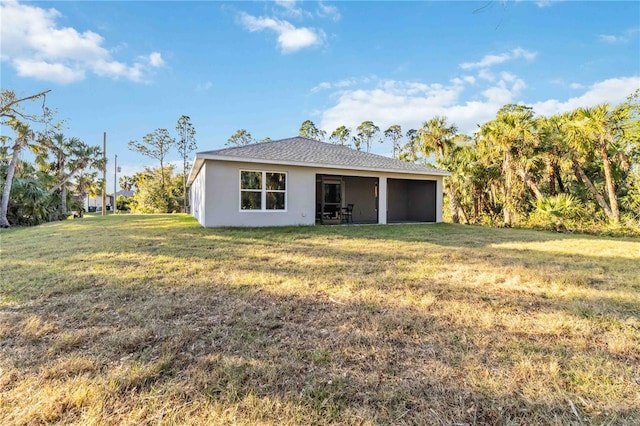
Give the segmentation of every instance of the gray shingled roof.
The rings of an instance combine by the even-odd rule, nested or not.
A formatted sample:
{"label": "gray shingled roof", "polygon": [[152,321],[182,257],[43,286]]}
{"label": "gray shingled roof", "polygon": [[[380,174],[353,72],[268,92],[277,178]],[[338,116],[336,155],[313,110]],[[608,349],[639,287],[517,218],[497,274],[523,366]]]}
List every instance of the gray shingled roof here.
{"label": "gray shingled roof", "polygon": [[349,148],[301,137],[294,137],[285,139],[197,153],[197,157],[204,158],[218,157],[237,158],[239,162],[246,159],[261,160],[268,162],[306,164],[313,166],[319,165],[334,168],[395,171],[409,173],[448,175],[445,171],[418,164],[406,162],[375,154],[359,151]]}

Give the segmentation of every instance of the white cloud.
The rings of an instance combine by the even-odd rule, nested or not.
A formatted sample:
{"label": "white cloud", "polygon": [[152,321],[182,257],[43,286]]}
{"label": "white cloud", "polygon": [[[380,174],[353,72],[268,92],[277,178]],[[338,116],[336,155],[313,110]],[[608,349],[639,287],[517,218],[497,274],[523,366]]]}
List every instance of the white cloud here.
{"label": "white cloud", "polygon": [[[477,131],[477,125],[493,119],[497,111],[506,104],[524,102],[520,97],[527,84],[519,75],[504,71],[491,72],[488,67],[480,67],[477,77],[467,75],[453,78],[446,84],[430,84],[412,81],[381,80],[374,76],[366,82],[374,82],[373,86],[367,84],[361,79],[353,78],[342,80],[350,83],[340,88],[338,83],[322,82],[314,90],[330,90],[329,99],[333,99],[334,105],[320,112],[320,127],[330,133],[339,126],[344,125],[353,129],[366,120],[371,120],[383,130],[393,124],[400,124],[404,130],[421,127],[423,122],[437,115],[444,116],[457,125],[462,133],[471,134]],[[640,87],[640,76],[614,78],[594,83],[586,89],[579,83],[567,83],[560,79],[550,82],[575,90],[583,90],[582,94],[564,101],[551,99],[534,103],[526,101],[538,115],[551,115],[584,106],[592,106],[604,102],[615,104],[624,101],[626,97]],[[536,55],[523,49],[515,49],[509,52],[506,60],[483,59],[483,65],[500,63],[515,58],[533,59]]]}
{"label": "white cloud", "polygon": [[143,74],[143,64],[139,62],[135,63],[131,66],[129,66],[121,62],[99,59],[92,64],[92,71],[97,75],[106,77],[117,78],[123,77],[135,81],[141,81]]}
{"label": "white cloud", "polygon": [[156,52],[154,52],[149,55],[149,64],[153,67],[160,67],[164,65],[164,61],[160,53]]}
{"label": "white cloud", "polygon": [[621,34],[617,35],[603,34],[598,35],[599,40],[606,43],[613,44],[620,44],[628,42],[637,38],[636,33],[640,32],[640,28],[632,28],[627,30]]}
{"label": "white cloud", "polygon": [[559,86],[563,88],[568,88],[573,90],[577,90],[585,88],[584,87],[584,85],[576,82],[568,83],[563,79],[561,78],[557,78],[549,81],[551,84]]}
{"label": "white cloud", "polygon": [[[477,94],[462,95],[472,85],[461,79],[452,79],[449,85],[388,80],[378,81],[375,87],[368,89],[352,89],[337,91],[335,105],[322,112],[320,128],[329,132],[342,125],[353,128],[357,127],[362,121],[371,120],[382,129],[394,124],[400,124],[404,130],[421,127],[422,122],[436,115],[443,115],[458,126],[461,132],[471,134],[477,130],[477,125],[492,119],[500,108],[506,104],[522,102],[519,98],[521,92],[526,86],[526,82],[517,76],[505,75],[506,79],[491,83]],[[594,83],[580,95],[564,101],[552,99],[535,103],[527,102],[537,114],[546,116],[573,110],[578,107],[593,106],[602,103],[616,104],[624,101],[626,97],[640,87],[640,76],[614,78]]]}
{"label": "white cloud", "polygon": [[[274,0],[274,3],[277,7],[273,9],[274,13],[279,16],[284,16],[295,19],[313,18],[313,14],[298,6],[304,2],[297,0]],[[321,1],[319,1],[316,10],[316,16],[323,18],[328,18],[336,22],[341,19],[341,15],[337,7],[328,5]]]}
{"label": "white cloud", "polygon": [[533,60],[537,54],[536,52],[531,52],[521,48],[515,48],[508,52],[496,55],[494,54],[485,55],[479,62],[469,62],[461,64],[460,67],[464,69],[486,68],[509,61],[521,58],[528,60]]}
{"label": "white cloud", "polygon": [[521,84],[515,83],[510,88],[504,80],[500,80],[495,86],[490,87],[482,92],[482,96],[486,97],[486,102],[491,105],[505,105],[513,102],[515,96],[524,86],[524,81]]}
{"label": "white cloud", "polygon": [[29,77],[65,84],[84,79],[88,72],[111,78],[125,78],[135,81],[142,81],[148,66],[157,67],[165,64],[159,52],[153,52],[147,57],[140,58],[128,64],[114,60],[110,51],[103,47],[104,39],[98,34],[92,31],[80,32],[70,27],[61,27],[56,21],[63,16],[56,9],[46,9],[9,0],[0,3],[0,12],[4,23],[12,23],[1,26],[2,49],[1,60],[10,62],[20,76]]}
{"label": "white cloud", "polygon": [[278,35],[278,44],[283,54],[291,53],[304,48],[320,45],[324,42],[325,36],[324,31],[311,28],[303,27],[298,28],[287,21],[265,17],[257,17],[241,12],[239,16],[242,24],[246,29],[252,32],[261,31],[267,29],[275,31]]}
{"label": "white cloud", "polygon": [[13,61],[13,64],[19,76],[26,77],[41,78],[41,76],[47,76],[46,80],[62,84],[67,84],[84,78],[85,72],[80,69],[74,69],[59,63],[49,63],[42,61],[18,58]]}
{"label": "white cloud", "polygon": [[475,84],[476,80],[476,78],[472,76],[465,76],[461,79],[467,83],[471,84]]}
{"label": "white cloud", "polygon": [[519,94],[523,89],[527,87],[526,83],[521,79],[517,78],[512,82],[511,91],[515,94]]}
{"label": "white cloud", "polygon": [[297,0],[274,0],[274,3],[277,5],[286,9],[291,9],[296,7]]}
{"label": "white cloud", "polygon": [[377,79],[373,76],[358,79],[352,78],[343,79],[333,83],[329,82],[322,82],[317,85],[310,90],[311,93],[315,93],[324,90],[333,89],[343,89],[359,84],[365,84]]}
{"label": "white cloud", "polygon": [[213,83],[210,81],[206,81],[205,83],[199,84],[196,87],[196,91],[206,91],[213,87]]}
{"label": "white cloud", "polygon": [[[492,119],[500,108],[506,104],[519,102],[518,97],[527,84],[516,76],[508,81],[502,79],[481,91],[480,97],[463,100],[461,95],[468,86],[463,85],[461,79],[453,79],[450,86],[388,80],[379,82],[374,89],[357,89],[340,92],[336,104],[322,113],[321,128],[329,132],[342,125],[353,128],[365,120],[371,120],[382,129],[394,124],[400,124],[404,130],[420,127],[423,121],[437,115],[443,115],[456,124],[462,133],[471,134],[477,130],[477,125]],[[552,99],[534,103],[529,103],[537,114],[546,116],[569,111],[579,107],[586,107],[604,103],[616,104],[624,101],[628,95],[640,88],[640,76],[609,79],[592,84],[582,95],[563,101]]]}
{"label": "white cloud", "polygon": [[322,1],[319,1],[318,6],[317,14],[321,17],[326,17],[331,19],[336,22],[341,19],[341,15],[337,7],[324,4]]}
{"label": "white cloud", "polygon": [[495,81],[495,75],[492,73],[487,69],[480,69],[478,73],[478,78],[488,81]]}
{"label": "white cloud", "polygon": [[297,7],[299,1],[295,0],[275,0],[274,3],[275,5],[281,7],[275,12],[279,15],[299,19],[305,17],[312,17],[311,13],[305,11],[301,8]]}
{"label": "white cloud", "polygon": [[[534,2],[535,4],[538,8],[542,8],[549,7],[555,4],[565,1],[566,0],[538,0]],[[518,1],[526,1],[524,0],[515,0]]]}
{"label": "white cloud", "polygon": [[619,42],[623,40],[623,38],[618,36],[612,35],[599,35],[599,39],[604,42],[613,44]]}
{"label": "white cloud", "polygon": [[512,82],[516,80],[517,78],[516,76],[508,72],[502,72],[500,75],[502,80],[504,80],[508,82]]}
{"label": "white cloud", "polygon": [[582,95],[571,98],[563,102],[555,99],[552,99],[532,104],[534,110],[537,114],[544,115],[551,115],[571,111],[579,107],[589,107],[604,103],[618,104],[625,101],[626,97],[636,90],[640,88],[640,77],[636,76],[634,77],[626,77],[614,78],[595,83],[588,88]]}
{"label": "white cloud", "polygon": [[[344,79],[335,83],[334,86],[338,88],[343,88],[352,86],[358,83],[356,79]],[[361,81],[365,82],[369,82],[368,78],[366,78]]]}
{"label": "white cloud", "polygon": [[[321,128],[329,132],[342,125],[353,128],[357,127],[362,121],[371,120],[382,129],[394,124],[400,124],[404,130],[421,127],[422,122],[436,115],[446,115],[459,126],[462,131],[471,132],[475,130],[477,123],[490,119],[503,104],[498,102],[506,99],[504,94],[497,100],[498,92],[488,92],[489,100],[460,103],[460,96],[465,88],[461,80],[449,85],[384,80],[378,82],[375,88],[340,91],[336,104],[322,113]],[[501,90],[508,91],[507,85]]]}
{"label": "white cloud", "polygon": [[332,87],[331,83],[327,82],[321,82],[316,86],[311,89],[311,93],[315,93],[320,91],[329,89]]}

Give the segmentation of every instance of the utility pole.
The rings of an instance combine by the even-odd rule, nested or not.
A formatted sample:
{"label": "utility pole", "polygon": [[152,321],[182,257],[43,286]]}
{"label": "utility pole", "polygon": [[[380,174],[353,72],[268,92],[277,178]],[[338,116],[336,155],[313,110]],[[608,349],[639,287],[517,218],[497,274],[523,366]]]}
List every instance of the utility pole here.
{"label": "utility pole", "polygon": [[107,168],[106,163],[107,163],[106,148],[106,130],[103,135],[103,149],[104,163],[103,172],[102,195],[102,216],[106,216],[106,192],[107,188],[106,181],[106,172]]}
{"label": "utility pole", "polygon": [[116,193],[117,173],[118,169],[117,164],[117,154],[115,155],[114,168],[114,191],[113,193],[114,201],[113,203],[114,205],[112,209],[114,213],[117,213],[117,200]]}

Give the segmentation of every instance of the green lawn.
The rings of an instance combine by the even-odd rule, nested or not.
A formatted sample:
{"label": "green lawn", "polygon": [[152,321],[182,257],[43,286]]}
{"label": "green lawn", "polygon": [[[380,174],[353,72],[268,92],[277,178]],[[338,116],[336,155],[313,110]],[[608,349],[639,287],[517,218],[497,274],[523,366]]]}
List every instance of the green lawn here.
{"label": "green lawn", "polygon": [[204,229],[185,215],[89,217],[25,229],[0,231],[0,425],[53,423],[70,424],[392,424],[441,425],[464,424],[640,424],[640,240],[449,225],[298,227],[253,229]]}

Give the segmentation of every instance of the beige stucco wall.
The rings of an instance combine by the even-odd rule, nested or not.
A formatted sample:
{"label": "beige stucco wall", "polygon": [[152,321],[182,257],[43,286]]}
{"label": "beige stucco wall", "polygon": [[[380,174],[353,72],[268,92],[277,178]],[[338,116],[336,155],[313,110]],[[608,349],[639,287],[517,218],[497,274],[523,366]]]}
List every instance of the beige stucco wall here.
{"label": "beige stucco wall", "polygon": [[[266,164],[206,160],[191,187],[193,214],[202,226],[272,226],[295,225],[314,225],[315,221],[316,198],[315,194],[316,182],[316,174],[323,174],[349,176],[374,177],[379,179],[379,223],[387,223],[387,178],[430,180],[436,180],[436,222],[442,221],[442,176],[433,176],[396,173],[385,173],[369,171],[357,171],[342,169],[317,168]],[[240,210],[240,170],[250,170],[287,173],[286,211],[256,211]]]}
{"label": "beige stucco wall", "polygon": [[[294,225],[311,225],[315,223],[315,173],[306,168],[300,167],[269,165],[269,164],[213,161],[206,161],[203,167],[207,167],[206,182],[206,205],[205,226],[271,226]],[[286,211],[253,211],[240,209],[240,170],[250,170],[287,173],[287,180]]]}

